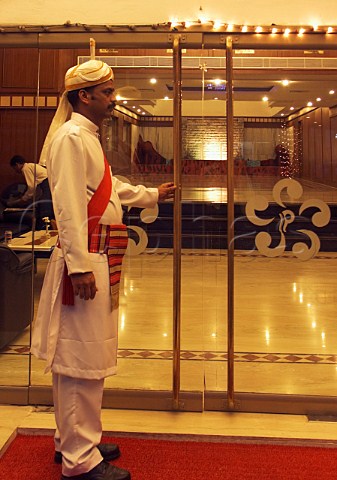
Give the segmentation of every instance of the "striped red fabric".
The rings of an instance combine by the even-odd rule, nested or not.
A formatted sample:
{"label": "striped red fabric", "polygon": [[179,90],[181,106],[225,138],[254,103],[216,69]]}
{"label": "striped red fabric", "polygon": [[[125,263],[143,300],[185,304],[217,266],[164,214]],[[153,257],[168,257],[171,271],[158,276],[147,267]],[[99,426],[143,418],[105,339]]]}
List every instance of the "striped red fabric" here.
{"label": "striped red fabric", "polygon": [[118,308],[119,304],[119,285],[121,276],[122,264],[124,255],[127,248],[128,242],[127,228],[125,224],[117,225],[103,225],[99,224],[95,228],[89,238],[89,243],[88,250],[92,253],[103,253],[108,255],[109,274],[111,293],[112,309]]}

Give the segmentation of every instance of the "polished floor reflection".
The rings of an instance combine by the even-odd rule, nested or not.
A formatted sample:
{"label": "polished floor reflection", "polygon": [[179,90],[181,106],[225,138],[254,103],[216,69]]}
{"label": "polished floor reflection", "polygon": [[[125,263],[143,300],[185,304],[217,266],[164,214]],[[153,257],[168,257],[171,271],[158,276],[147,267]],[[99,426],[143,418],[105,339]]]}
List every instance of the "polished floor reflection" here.
{"label": "polished floor reflection", "polygon": [[[335,319],[337,252],[320,252],[310,261],[302,261],[289,252],[275,258],[268,258],[255,251],[235,251],[235,389],[239,392],[337,396],[337,331]],[[173,299],[173,249],[149,249],[140,255],[126,257],[121,285],[119,336],[118,375],[106,380],[107,388],[166,390],[172,389]],[[183,249],[182,254],[181,328],[181,389],[189,391],[226,391],[227,384],[227,250]],[[29,328],[0,354],[0,384],[5,385],[27,385],[29,360]],[[332,204],[337,200],[336,188],[316,186],[315,190],[305,184],[305,196],[314,196]],[[31,358],[31,381],[33,385],[51,385],[50,375],[43,375],[44,363]],[[35,277],[35,312],[37,305],[47,260],[39,258]],[[209,195],[207,188],[185,188],[185,200],[189,194],[195,201],[204,200]],[[218,187],[219,196],[224,192],[224,187]],[[259,185],[257,189],[259,195],[263,188]],[[247,184],[242,194],[247,195]]]}

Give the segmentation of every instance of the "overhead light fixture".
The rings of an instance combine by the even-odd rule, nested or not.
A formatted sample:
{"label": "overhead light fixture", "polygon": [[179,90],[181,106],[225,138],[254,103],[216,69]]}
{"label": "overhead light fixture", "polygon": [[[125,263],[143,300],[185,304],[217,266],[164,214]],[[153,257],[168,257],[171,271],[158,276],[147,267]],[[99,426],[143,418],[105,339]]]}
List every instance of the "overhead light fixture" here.
{"label": "overhead light fixture", "polygon": [[319,98],[318,96],[316,99],[317,102],[320,102],[321,100],[320,96]]}
{"label": "overhead light fixture", "polygon": [[328,33],[333,33],[333,31],[334,31],[332,27],[328,27],[327,32]]}
{"label": "overhead light fixture", "polygon": [[334,90],[330,90],[329,93],[331,95],[332,95],[336,92]]}
{"label": "overhead light fixture", "polygon": [[313,104],[310,100],[307,104],[308,107],[311,107]]}
{"label": "overhead light fixture", "polygon": [[269,101],[268,100],[268,97],[266,96],[265,96],[261,99],[265,102]]}
{"label": "overhead light fixture", "polygon": [[289,80],[285,79],[283,80],[282,81],[282,85],[284,86],[288,86],[289,84]]}
{"label": "overhead light fixture", "polygon": [[151,84],[156,84],[157,83],[157,79],[155,78],[151,78],[150,81]]}
{"label": "overhead light fixture", "polygon": [[244,33],[248,31],[248,27],[245,25],[243,25],[241,29],[242,32]]}
{"label": "overhead light fixture", "polygon": [[278,31],[279,30],[275,27],[273,27],[271,32],[272,34],[276,34]]}
{"label": "overhead light fixture", "polygon": [[263,30],[261,26],[257,26],[255,29],[256,34],[257,33],[261,33]]}
{"label": "overhead light fixture", "polygon": [[291,108],[290,106],[290,110],[293,111],[294,109],[293,105]]}
{"label": "overhead light fixture", "polygon": [[217,20],[215,22],[214,20],[213,29],[217,30],[221,28],[223,24],[223,23]]}

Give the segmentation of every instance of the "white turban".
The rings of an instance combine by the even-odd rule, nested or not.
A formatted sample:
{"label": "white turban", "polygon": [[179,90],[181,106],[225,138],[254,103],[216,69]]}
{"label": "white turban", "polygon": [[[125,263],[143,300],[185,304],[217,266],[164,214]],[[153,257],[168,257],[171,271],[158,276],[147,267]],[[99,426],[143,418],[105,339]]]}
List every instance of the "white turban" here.
{"label": "white turban", "polygon": [[51,140],[54,134],[70,117],[73,110],[67,98],[67,92],[85,88],[101,84],[114,78],[112,69],[104,62],[97,60],[90,60],[82,64],[69,68],[65,76],[65,91],[61,97],[60,102],[49,129],[40,155],[39,164],[46,166],[46,161],[47,151]]}

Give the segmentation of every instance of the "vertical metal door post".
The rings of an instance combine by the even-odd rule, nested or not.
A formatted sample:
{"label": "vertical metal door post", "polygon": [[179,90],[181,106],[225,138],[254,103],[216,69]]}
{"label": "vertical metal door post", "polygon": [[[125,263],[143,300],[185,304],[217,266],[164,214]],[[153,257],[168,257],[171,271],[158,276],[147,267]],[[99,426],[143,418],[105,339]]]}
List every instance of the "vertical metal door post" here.
{"label": "vertical metal door post", "polygon": [[227,36],[226,41],[226,73],[227,87],[226,110],[227,120],[226,124],[227,132],[227,247],[228,259],[227,282],[227,300],[228,304],[227,311],[227,340],[228,344],[227,349],[228,356],[227,371],[227,401],[229,409],[234,409],[234,168],[233,141],[234,137],[233,118],[233,61],[232,38]]}
{"label": "vertical metal door post", "polygon": [[173,61],[174,87],[173,91],[174,95],[173,102],[173,141],[174,145],[173,152],[174,176],[174,182],[177,187],[174,202],[174,226],[173,259],[173,409],[178,410],[179,406],[180,380],[180,352],[181,308],[181,142],[181,121],[182,99],[181,64],[181,59],[180,36],[175,34],[173,41]]}

